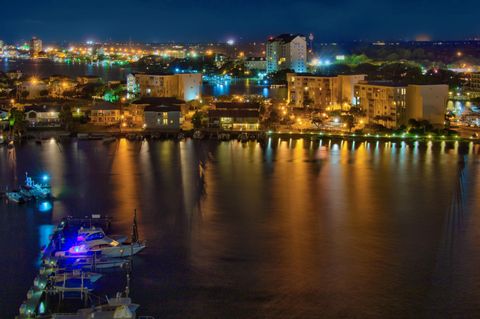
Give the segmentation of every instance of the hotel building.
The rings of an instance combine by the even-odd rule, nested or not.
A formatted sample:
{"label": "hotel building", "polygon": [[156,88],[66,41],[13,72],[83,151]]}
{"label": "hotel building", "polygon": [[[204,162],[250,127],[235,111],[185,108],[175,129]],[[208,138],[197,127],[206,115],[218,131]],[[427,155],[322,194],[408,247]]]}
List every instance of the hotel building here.
{"label": "hotel building", "polygon": [[267,73],[273,73],[282,70],[290,69],[297,73],[306,72],[307,50],[306,38],[303,35],[283,34],[273,38],[269,39],[266,46],[267,69]]}

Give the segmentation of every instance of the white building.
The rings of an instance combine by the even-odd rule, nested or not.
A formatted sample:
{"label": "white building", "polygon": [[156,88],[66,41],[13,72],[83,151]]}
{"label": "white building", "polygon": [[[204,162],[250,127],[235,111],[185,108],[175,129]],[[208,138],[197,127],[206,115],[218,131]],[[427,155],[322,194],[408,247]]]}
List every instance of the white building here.
{"label": "white building", "polygon": [[130,94],[137,95],[141,97],[173,97],[187,101],[198,99],[201,97],[202,74],[198,73],[166,74],[152,74],[136,73],[134,74],[129,74],[127,78],[127,89]]}
{"label": "white building", "polygon": [[59,105],[49,105],[51,106],[43,105],[34,105],[30,106],[25,106],[24,110],[25,112],[25,117],[30,127],[36,127],[40,126],[44,127],[48,126],[49,127],[57,127],[61,125],[59,114],[60,116],[61,106]]}
{"label": "white building", "polygon": [[273,38],[269,39],[266,46],[267,66],[267,73],[273,73],[281,70],[290,69],[297,73],[301,73],[306,72],[307,52],[307,48],[306,37],[302,35],[283,34]]}
{"label": "white building", "polygon": [[408,85],[407,89],[406,100],[407,109],[406,110],[407,119],[427,120],[432,124],[436,126],[440,126],[444,125],[446,108],[448,100],[448,96],[449,89],[448,85]]}

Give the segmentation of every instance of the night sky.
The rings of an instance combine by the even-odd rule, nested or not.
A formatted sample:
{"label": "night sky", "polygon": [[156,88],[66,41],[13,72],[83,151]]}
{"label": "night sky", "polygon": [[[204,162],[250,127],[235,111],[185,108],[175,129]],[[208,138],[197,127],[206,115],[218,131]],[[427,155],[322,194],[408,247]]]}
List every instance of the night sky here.
{"label": "night sky", "polygon": [[426,34],[436,40],[463,39],[480,35],[480,24],[478,20],[480,0],[469,0],[453,2],[449,0],[388,0],[384,1],[366,0],[362,1],[352,0],[288,0],[234,0],[98,0],[39,0],[1,1],[0,39],[11,42],[29,38],[34,35],[48,41],[82,41],[90,39],[102,41],[107,40],[157,42],[173,41],[188,42],[224,41],[230,37],[251,40],[263,40],[270,35],[282,33],[314,33],[318,41],[370,40],[387,39],[413,39],[419,35]]}

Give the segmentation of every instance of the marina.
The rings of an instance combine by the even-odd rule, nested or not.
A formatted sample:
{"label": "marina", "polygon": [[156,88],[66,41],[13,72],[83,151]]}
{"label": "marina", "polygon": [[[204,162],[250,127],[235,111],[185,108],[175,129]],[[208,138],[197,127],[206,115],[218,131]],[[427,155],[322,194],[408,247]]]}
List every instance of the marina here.
{"label": "marina", "polygon": [[[146,244],[142,244],[142,249],[138,249],[138,235],[135,211],[132,229],[132,244],[122,244],[106,236],[104,229],[110,229],[111,219],[98,215],[82,218],[76,218],[68,217],[63,219],[52,232],[49,243],[42,251],[40,259],[41,263],[39,271],[26,295],[26,299],[19,308],[17,319],[39,318],[46,319],[88,319],[92,318],[107,319],[115,319],[154,318],[137,316],[136,311],[139,305],[133,303],[129,297],[130,285],[130,279],[133,269],[133,261],[131,257],[144,249]],[[122,276],[126,277],[124,290],[115,293],[113,298],[101,298],[95,294],[105,280],[119,280]],[[122,252],[130,247],[129,253],[121,254],[116,250],[112,253],[110,246],[113,242],[121,246]],[[102,248],[109,245],[108,253]],[[122,236],[120,240],[125,241],[126,237]]]}

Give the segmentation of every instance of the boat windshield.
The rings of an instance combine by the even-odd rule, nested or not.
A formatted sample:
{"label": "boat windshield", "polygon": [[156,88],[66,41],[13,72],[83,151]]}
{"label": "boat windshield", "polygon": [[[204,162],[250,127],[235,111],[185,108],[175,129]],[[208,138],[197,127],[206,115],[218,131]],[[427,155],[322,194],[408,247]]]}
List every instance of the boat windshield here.
{"label": "boat windshield", "polygon": [[106,236],[105,235],[103,232],[96,232],[94,233],[89,235],[85,237],[85,241],[90,241],[102,239]]}

